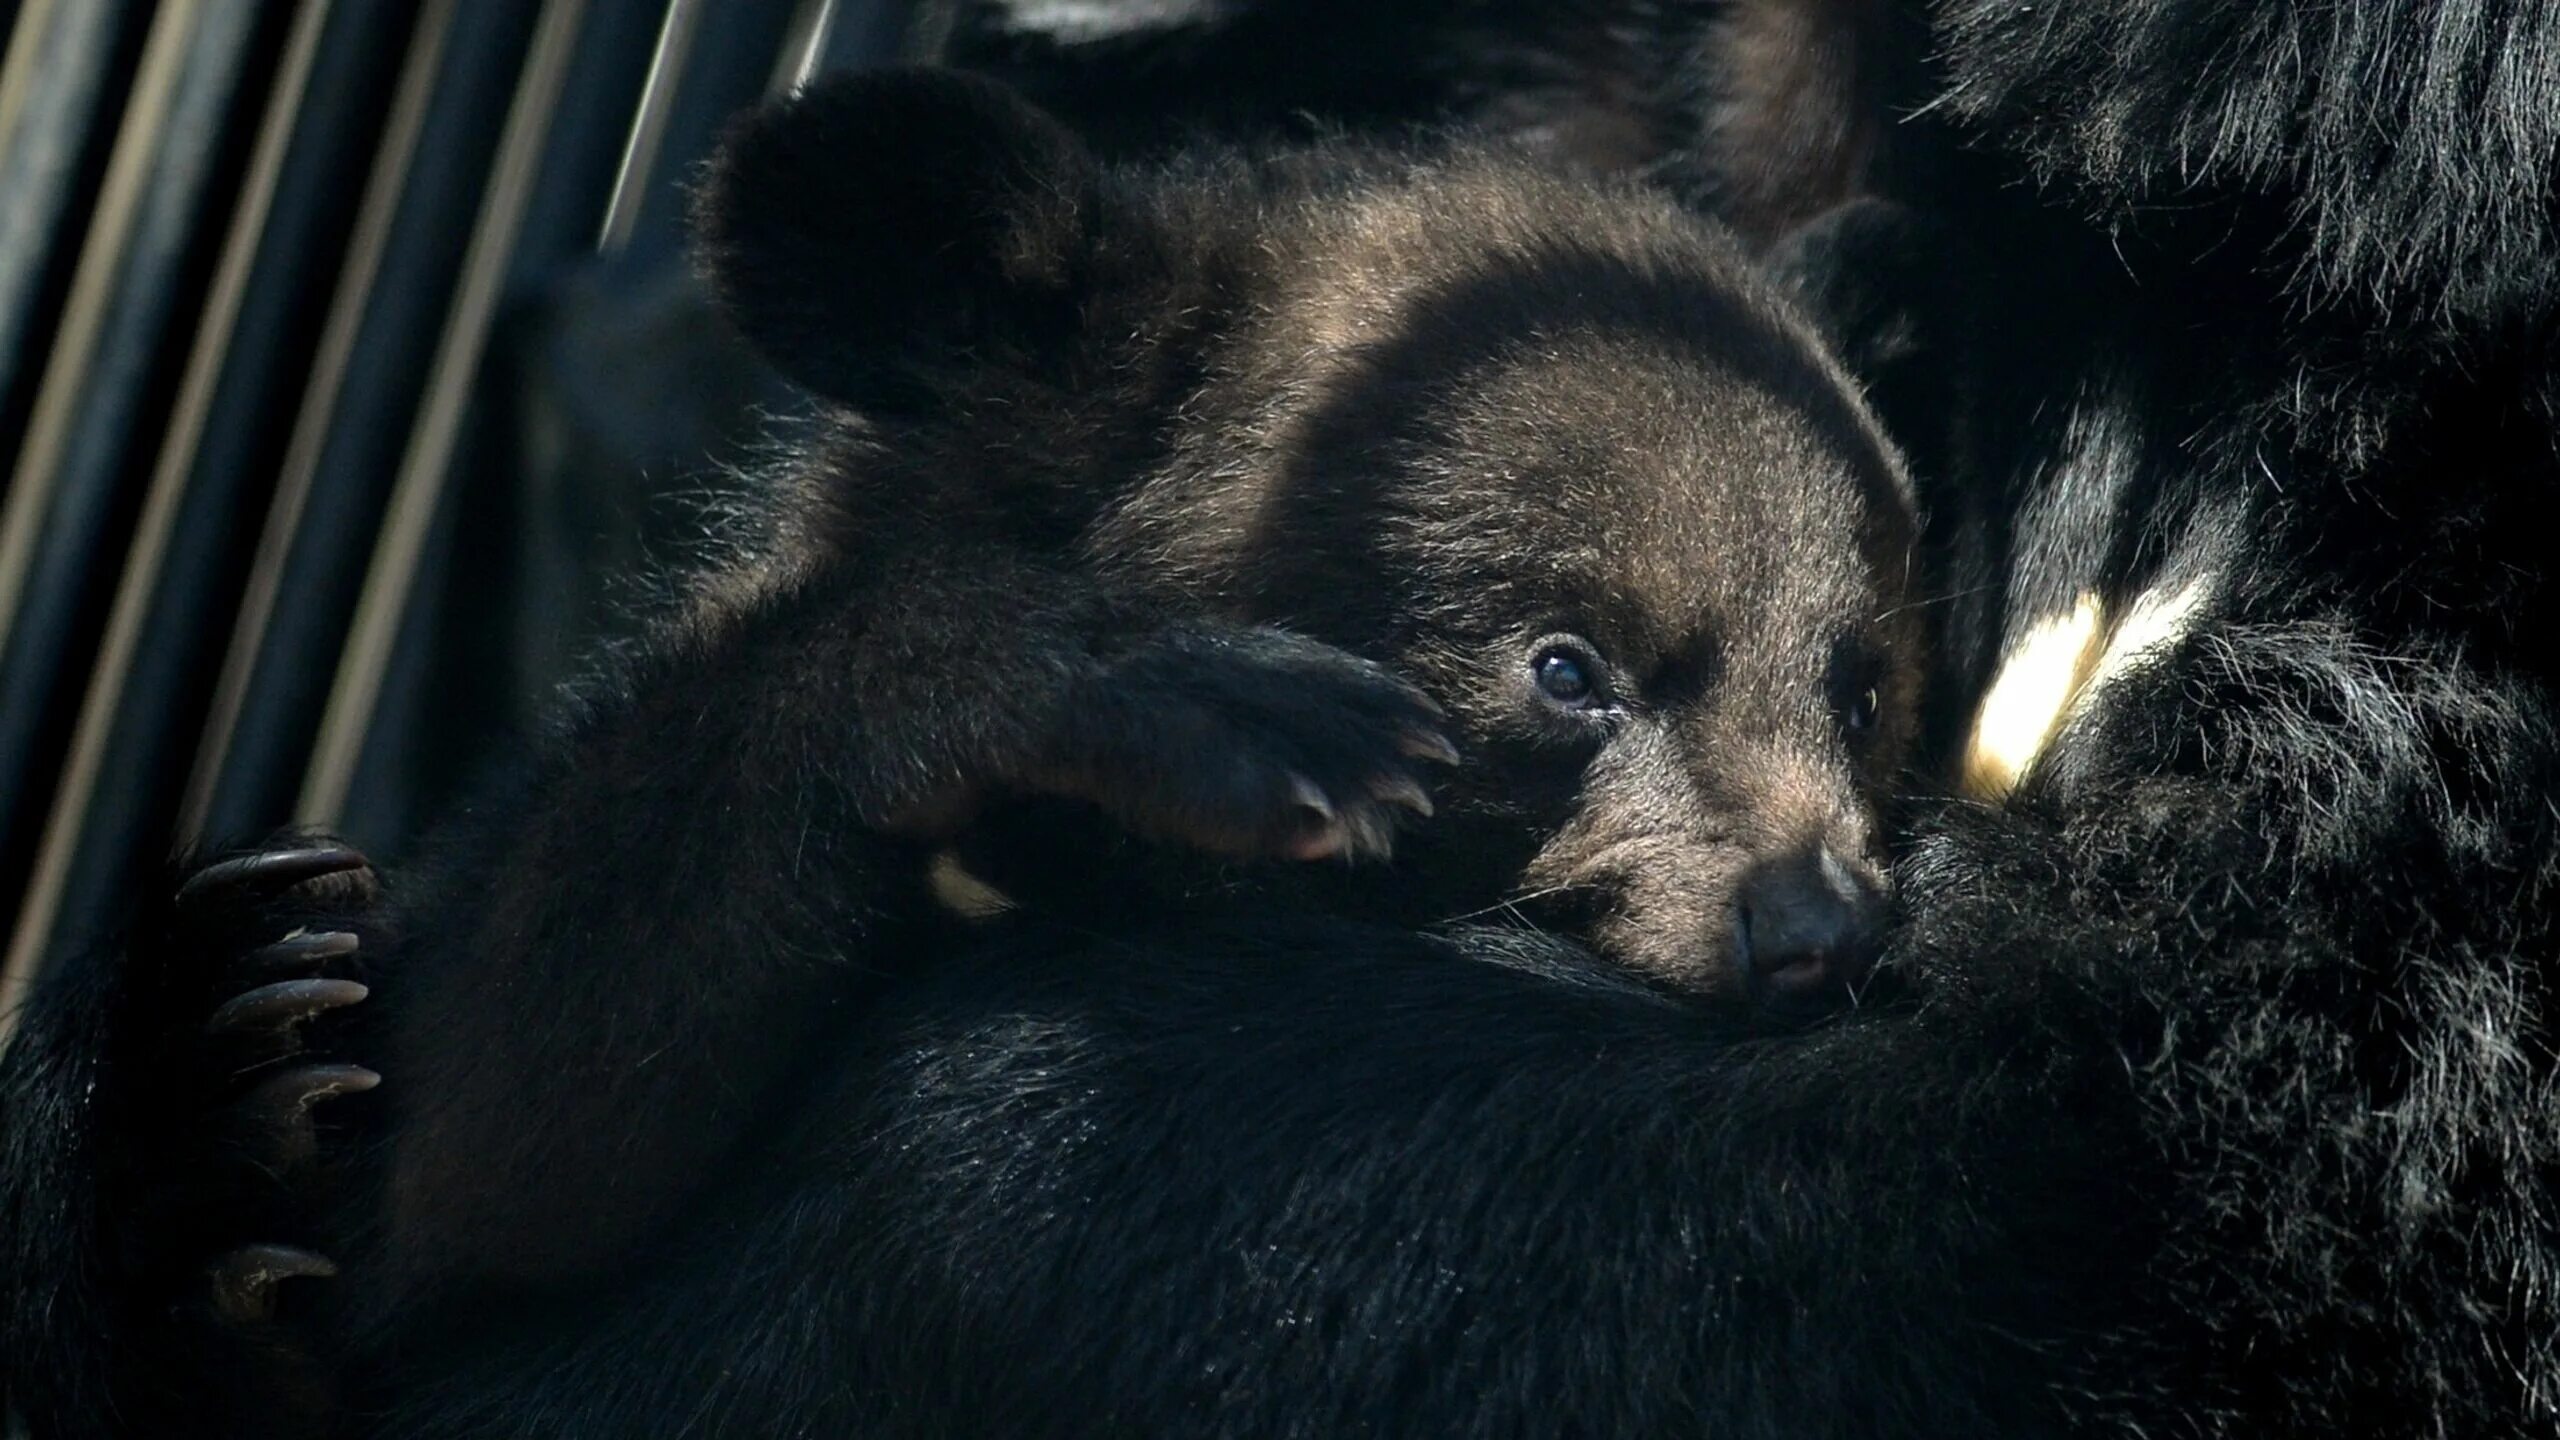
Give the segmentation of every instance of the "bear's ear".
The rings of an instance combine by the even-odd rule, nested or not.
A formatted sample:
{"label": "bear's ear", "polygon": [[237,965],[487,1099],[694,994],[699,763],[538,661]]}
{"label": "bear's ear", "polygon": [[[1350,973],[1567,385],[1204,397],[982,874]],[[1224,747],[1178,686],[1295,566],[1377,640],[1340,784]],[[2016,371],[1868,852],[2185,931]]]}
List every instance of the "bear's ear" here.
{"label": "bear's ear", "polygon": [[749,114],[735,122],[716,152],[693,199],[696,260],[728,313],[752,343],[787,376],[813,392],[872,411],[895,413],[931,403],[939,376],[984,348],[1036,352],[1073,334],[1095,200],[1097,168],[1081,142],[1058,122],[999,83],[950,71],[904,69],[845,76]]}
{"label": "bear's ear", "polygon": [[1763,263],[1792,290],[1848,368],[1864,377],[1911,360],[1950,339],[1955,330],[1948,316],[1932,313],[1932,302],[1949,302],[1958,274],[1949,259],[1954,237],[1923,214],[1888,201],[1863,196],[1835,206],[1776,238],[1768,247]]}
{"label": "bear's ear", "polygon": [[1927,214],[1872,197],[1858,197],[1824,212],[1776,239],[1764,257],[1770,270],[1792,293],[1851,372],[1925,484],[1958,473],[1956,448],[1969,423],[1964,397],[1976,390],[1980,356],[1972,339],[1988,312],[1971,277],[1980,270],[1958,232]]}

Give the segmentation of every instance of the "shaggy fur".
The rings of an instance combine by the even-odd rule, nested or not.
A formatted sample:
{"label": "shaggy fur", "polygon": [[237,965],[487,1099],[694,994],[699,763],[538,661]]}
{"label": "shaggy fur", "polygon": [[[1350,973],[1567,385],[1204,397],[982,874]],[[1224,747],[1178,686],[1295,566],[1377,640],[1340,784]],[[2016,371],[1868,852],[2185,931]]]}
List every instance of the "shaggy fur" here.
{"label": "shaggy fur", "polygon": [[[863,1213],[827,1134],[874,1123],[875,1000],[885,977],[1114,935],[1314,914],[1407,928],[1497,912],[1585,940],[1620,976],[1607,993],[1692,1034],[1747,1033],[1747,1006],[1666,999],[1844,1000],[1882,918],[1878,812],[1915,739],[1923,618],[1900,589],[1913,539],[1906,478],[1841,371],[1722,232],[1641,191],[1562,182],[1502,153],[1459,148],[1418,157],[1344,146],[1136,168],[1101,167],[1058,125],[985,80],[894,72],[811,93],[741,125],[705,186],[701,219],[708,274],[750,339],[830,405],[758,548],[698,578],[687,605],[585,706],[523,784],[461,823],[303,990],[272,991],[251,948],[224,929],[151,931],[121,973],[194,972],[216,1018],[366,980],[271,1056],[245,1148],[280,1160],[292,1201],[257,1231],[262,1202],[129,1119],[162,1090],[208,1086],[221,1115],[232,1072],[96,1031],[95,972],[70,966],[28,1020],[37,1041],[6,1073],[69,1131],[10,1182],[28,1216],[94,1185],[101,1226],[132,1230],[147,1254],[99,1258],[71,1234],[34,1236],[9,1335],[43,1431],[110,1397],[140,1434],[187,1390],[130,1376],[190,1335],[186,1318],[136,1333],[126,1313],[190,1291],[184,1269],[229,1241],[292,1240],[345,1262],[332,1285],[256,1284],[224,1343],[308,1347],[272,1401],[199,1401],[197,1430],[618,1433],[650,1423],[621,1375],[522,1370],[534,1346],[619,1343],[594,1305],[637,1317],[722,1234],[765,1251]],[[724,1433],[890,1422],[910,1401],[858,1375],[875,1343],[786,1288],[753,1327],[815,1328],[799,1369],[739,1371],[695,1400]],[[126,1169],[218,1205],[196,1226],[155,1223],[99,1177]],[[345,1056],[390,1077],[379,1096],[343,1100]],[[1590,692],[1560,702],[1539,677],[1566,654]],[[678,1309],[698,1318],[731,1301],[709,1277]],[[318,1103],[355,1143],[309,1132]],[[92,1324],[130,1349],[99,1360]]]}
{"label": "shaggy fur", "polygon": [[2397,334],[2453,341],[2516,325],[2545,326],[2560,292],[2560,111],[2560,14],[2534,4],[2367,5],[2223,4],[2210,0],[2038,6],[1972,1],[1941,6],[1946,107],[2026,159],[2040,178],[2069,187],[2100,224],[2138,230],[2150,223],[2141,213],[2227,196],[2282,220],[2288,229],[2286,286],[2310,309],[2339,305],[2388,319]]}
{"label": "shaggy fur", "polygon": [[[694,1214],[679,1257],[552,1313],[474,1309],[473,1351],[407,1418],[414,1435],[718,1432],[1876,1436],[2507,1437],[2560,1431],[2560,997],[2552,585],[2542,515],[2555,485],[2549,80],[2560,50],[2540,10],[2512,4],[1893,0],[1876,35],[1926,38],[1800,70],[1802,89],[1734,85],[1727,22],[1824,25],[1864,11],[1836,0],[1672,4],[1355,6],[1242,0],[1088,43],[1006,34],[980,47],[1141,146],[1186,122],[1259,128],[1303,108],[1358,126],[1460,114],[1525,128],[1579,165],[1648,168],[1707,205],[1734,204],[1728,174],[1802,164],[1807,190],[1842,203],[1773,247],[1835,324],[1893,428],[1922,460],[1934,605],[1950,642],[1933,732],[1962,745],[1976,697],[2058,618],[2092,616],[2045,745],[1996,801],[1940,806],[1912,826],[1893,996],[1806,1035],[1733,1039],[1563,944],[1318,923],[1106,936],[1034,931],[902,989],[804,1078],[812,1103],[734,1160],[772,1188]],[[1803,153],[1725,154],[1736,135],[1776,136]],[[1873,132],[1858,155],[1800,137]]]}
{"label": "shaggy fur", "polygon": [[[1928,41],[1811,72],[1811,90],[1761,100],[1818,115],[1891,76],[1843,211],[1775,248],[1833,317],[1922,472],[1950,665],[1938,732],[1961,744],[1977,696],[2029,635],[2088,600],[2097,632],[2049,742],[1996,807],[1954,806],[1918,826],[1906,872],[1908,1006],[1861,1012],[1854,1030],[1696,1062],[1734,1067],[1654,1120],[1750,1115],[1755,1094],[1796,1095],[1806,1119],[1757,1143],[1818,1143],[1835,1166],[1811,1179],[1738,1141],[1709,1159],[1613,1149],[1627,1168],[1573,1190],[1598,1215],[1678,1217],[1658,1255],[1709,1257],[1690,1283],[1655,1292],[1600,1239],[1505,1230],[1567,1212],[1512,1152],[1591,1098],[1475,1108],[1417,1157],[1485,1188],[1382,1183],[1414,1124],[1391,1104],[1206,1070],[1177,1073],[1085,1132],[1094,1148],[1185,1137],[1184,1159],[1095,1190],[1215,1217],[1125,1261],[1054,1231],[987,1273],[1036,1273],[1048,1360],[1031,1389],[1198,1419],[1196,1376],[1229,1376],[1240,1431],[1325,1428],[1324,1402],[1413,1428],[1697,1429],[1746,1434],[1997,1434],[2513,1436],[2560,1427],[2555,847],[2550,564],[2537,517],[2554,498],[2553,134],[2560,39],[2532,6],[2111,0],[2035,5],[1898,4],[1874,33]],[[1855,20],[1853,4],[1741,0],[1693,7],[1405,7],[1418,54],[1363,53],[1302,87],[1230,88],[1212,119],[1317,108],[1340,76],[1426,74],[1413,118],[1584,102],[1509,80],[1516,48],[1571,57],[1634,33],[1676,73],[1628,64],[1620,91],[1671,128],[1642,164],[1711,206],[1736,196],[1728,134],[1806,134],[1783,117],[1739,131],[1691,102],[1731,96],[1729,26]],[[1061,56],[1058,73],[1097,92],[1141,62],[1181,72],[1244,25],[1325,27],[1327,7],[1271,3]],[[1141,1064],[1261,1002],[1255,970],[1203,948],[1191,1013],[1147,1012],[1098,1048]],[[1029,1078],[951,1075],[906,1124],[998,1169],[1030,1158],[974,1119]],[[1311,1264],[1253,1272],[1276,1295],[1269,1324],[1209,1325],[1238,1294],[1232,1257],[1342,1204]],[[1279,1200],[1238,1181],[1256,1142],[1212,1137],[1221,1106],[1245,1097],[1311,1136]],[[1544,1258],[1498,1274],[1538,1303],[1503,1310],[1493,1268],[1433,1270],[1406,1247],[1443,1227]],[[903,1234],[1006,1235],[1007,1201],[902,1194]],[[1096,966],[1050,1011],[1029,985],[982,1003],[1068,1017],[1136,991],[1128,972]],[[1723,1352],[1719,1286],[1766,1279],[1794,1304]],[[1472,1286],[1442,1314],[1487,1332],[1376,1330],[1444,1273]],[[1154,1347],[1130,1343],[1111,1308],[1175,1273],[1179,1298]],[[1952,1152],[1963,1222],[1946,1226],[1892,1184]],[[1645,1073],[1635,1023],[1576,1022],[1615,1062],[1578,1085]],[[1433,1378],[1472,1352],[1491,1378],[1463,1396],[1361,1383],[1382,1372]],[[1339,1066],[1405,1053],[1348,1019],[1323,1053]],[[1304,1334],[1325,1360],[1263,1383],[1275,1336]],[[959,1337],[1024,1335],[976,1309],[944,1314]],[[1816,192],[1843,175],[1835,146],[1796,155]],[[1444,968],[1437,1005],[1498,987]],[[1440,1035],[1460,1050],[1498,1044],[1486,1025]],[[2174,610],[2156,643],[2117,643]]]}

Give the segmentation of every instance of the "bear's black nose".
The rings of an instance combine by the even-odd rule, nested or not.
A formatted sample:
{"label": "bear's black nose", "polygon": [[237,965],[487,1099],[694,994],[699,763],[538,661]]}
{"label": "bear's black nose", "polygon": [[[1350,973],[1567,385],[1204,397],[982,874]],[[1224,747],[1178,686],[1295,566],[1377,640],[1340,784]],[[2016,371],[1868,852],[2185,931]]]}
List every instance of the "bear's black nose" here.
{"label": "bear's black nose", "polygon": [[1784,1007],[1808,1005],[1844,994],[1866,979],[1882,945],[1886,906],[1884,889],[1863,867],[1846,862],[1826,846],[1758,864],[1745,874],[1737,891],[1735,953],[1745,983],[1755,998]]}

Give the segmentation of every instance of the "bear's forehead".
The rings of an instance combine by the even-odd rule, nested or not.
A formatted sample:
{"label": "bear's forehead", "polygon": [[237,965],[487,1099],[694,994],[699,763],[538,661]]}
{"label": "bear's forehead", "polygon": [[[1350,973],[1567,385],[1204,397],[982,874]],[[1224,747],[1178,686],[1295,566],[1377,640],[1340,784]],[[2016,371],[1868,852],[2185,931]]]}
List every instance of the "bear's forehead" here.
{"label": "bear's forehead", "polygon": [[1577,538],[1620,555],[1678,561],[1706,556],[1728,565],[1771,548],[1845,557],[1856,554],[1861,530],[1892,502],[1860,467],[1877,461],[1847,407],[1812,405],[1741,366],[1641,344],[1608,343],[1585,347],[1562,345],[1476,371],[1454,390],[1404,483],[1421,507],[1445,507],[1469,522]]}
{"label": "bear's forehead", "polygon": [[1719,632],[1771,643],[1848,628],[1876,608],[1880,482],[1859,467],[1885,464],[1853,403],[1789,335],[1737,345],[1606,324],[1523,336],[1493,327],[1452,336],[1421,364],[1349,366],[1328,385],[1301,392],[1301,425],[1281,427],[1279,492],[1319,491],[1339,524],[1367,516],[1395,571],[1419,577],[1437,593],[1478,596],[1481,620],[1497,625],[1534,613],[1605,613],[1614,627],[1666,647],[1685,634]]}
{"label": "bear's forehead", "polygon": [[1210,369],[1202,390],[1179,415],[1169,479],[1136,498],[1128,520],[1166,511],[1190,517],[1164,539],[1201,573],[1356,572],[1423,596],[1438,625],[1473,634],[1523,622],[1534,612],[1602,611],[1655,644],[1715,631],[1776,639],[1837,632],[1876,610],[1878,540],[1901,516],[1898,473],[1841,373],[1730,253],[1665,220],[1560,235],[1542,214],[1416,203],[1409,192],[1329,225],[1327,242],[1277,256],[1282,281]]}
{"label": "bear's forehead", "polygon": [[1612,544],[1606,539],[1509,567],[1508,584],[1522,613],[1544,613],[1605,630],[1621,643],[1661,654],[1711,645],[1718,649],[1812,654],[1872,616],[1880,604],[1872,572],[1850,548],[1810,551],[1775,541],[1740,537],[1721,543],[1686,545]]}
{"label": "bear's forehead", "polygon": [[1657,510],[1596,513],[1555,506],[1489,505],[1471,517],[1454,511],[1391,526],[1382,537],[1390,573],[1410,577],[1433,596],[1440,623],[1480,640],[1501,640],[1524,628],[1584,630],[1613,647],[1662,655],[1707,646],[1734,654],[1755,653],[1785,664],[1817,663],[1839,636],[1862,630],[1887,607],[1881,567],[1845,529],[1763,527],[1754,515],[1669,505]]}

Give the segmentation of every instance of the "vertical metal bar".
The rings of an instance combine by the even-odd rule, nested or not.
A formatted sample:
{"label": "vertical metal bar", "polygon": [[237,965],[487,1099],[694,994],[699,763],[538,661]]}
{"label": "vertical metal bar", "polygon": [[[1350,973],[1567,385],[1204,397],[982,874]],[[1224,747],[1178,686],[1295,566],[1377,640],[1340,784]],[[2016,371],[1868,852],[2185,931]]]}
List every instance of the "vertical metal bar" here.
{"label": "vertical metal bar", "polygon": [[241,198],[235,211],[118,586],[98,660],[93,669],[34,868],[0,975],[0,1043],[4,1043],[23,992],[50,938],[64,883],[106,755],[106,749],[194,458],[231,340],[331,5],[329,0],[305,0],[296,15],[253,149]]}
{"label": "vertical metal bar", "polygon": [[[100,0],[35,0],[11,27],[6,58],[0,60],[0,397],[15,391],[31,328],[31,314],[80,164],[125,22],[123,6]],[[0,442],[0,464],[4,464],[9,445]],[[0,574],[10,566],[0,558]]]}
{"label": "vertical metal bar", "polygon": [[406,58],[312,365],[311,374],[284,457],[210,709],[204,735],[180,809],[179,832],[188,841],[201,836],[235,738],[270,619],[277,608],[288,559],[312,489],[375,280],[391,238],[402,194],[426,121],[458,0],[428,0]]}
{"label": "vertical metal bar", "polygon": [[[23,594],[41,522],[52,497],[52,478],[79,399],[78,375],[87,368],[113,294],[113,285],[150,170],[152,127],[164,111],[181,75],[194,11],[182,0],[157,15],[95,210],[90,240],[68,297],[0,515],[0,640],[8,636]],[[19,206],[0,207],[0,257],[32,269],[39,239],[7,229]],[[77,122],[70,115],[21,115],[30,132],[40,121],[65,130]],[[71,23],[101,25],[98,13],[75,4],[62,14]],[[0,154],[0,166],[37,162],[17,155]],[[29,211],[21,223],[44,224],[45,215]],[[66,164],[55,146],[34,147],[54,151],[53,163]]]}
{"label": "vertical metal bar", "polygon": [[5,53],[0,53],[0,153],[5,153],[14,136],[20,117],[24,114],[38,68],[41,43],[62,0],[32,0],[6,26],[9,33],[5,43]]}
{"label": "vertical metal bar", "polygon": [[809,48],[809,30],[826,12],[829,0],[762,0],[705,9],[717,22],[699,25],[693,32],[681,70],[670,91],[660,92],[667,102],[649,144],[649,172],[618,200],[634,209],[612,257],[636,256],[641,265],[658,265],[674,258],[683,228],[681,179],[686,167],[703,158],[713,138],[740,107],[753,104],[780,70],[786,78]]}
{"label": "vertical metal bar", "polygon": [[830,34],[836,19],[838,0],[802,0],[774,71],[766,87],[768,97],[796,92],[817,72],[827,49]]}
{"label": "vertical metal bar", "polygon": [[427,389],[401,465],[321,724],[296,811],[305,823],[337,824],[438,503],[441,499],[520,223],[537,177],[545,135],[570,59],[586,0],[552,0],[545,5],[508,114],[493,173],[463,263],[462,277],[429,373]]}
{"label": "vertical metal bar", "polygon": [[97,208],[71,277],[59,334],[47,362],[19,454],[6,525],[8,550],[20,560],[0,582],[0,619],[7,633],[0,655],[0,790],[11,810],[6,843],[12,882],[43,812],[38,807],[53,784],[46,763],[67,734],[77,682],[71,678],[96,637],[113,577],[101,563],[140,497],[134,462],[155,421],[165,351],[184,286],[207,235],[205,196],[221,160],[244,68],[265,29],[262,4],[171,0],[146,29],[135,82],[108,152]]}
{"label": "vertical metal bar", "polygon": [[669,0],[596,245],[597,251],[611,255],[625,249],[638,222],[670,118],[692,40],[705,7],[701,0]]}

